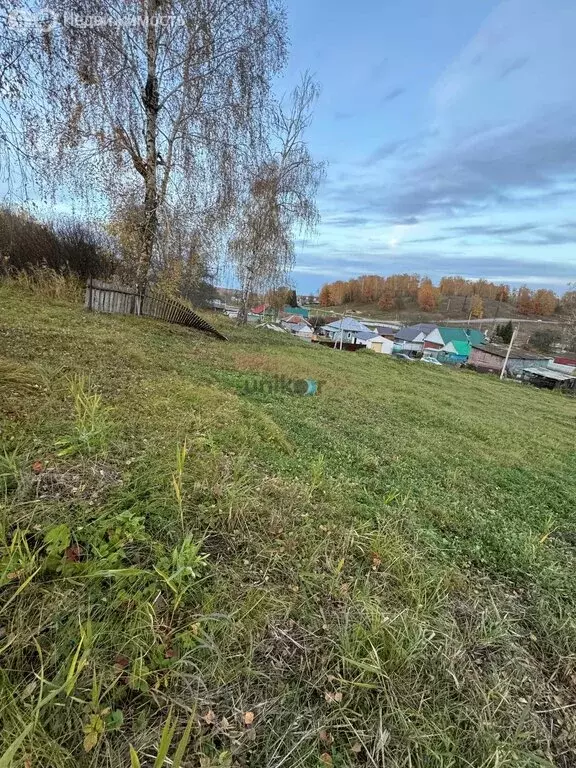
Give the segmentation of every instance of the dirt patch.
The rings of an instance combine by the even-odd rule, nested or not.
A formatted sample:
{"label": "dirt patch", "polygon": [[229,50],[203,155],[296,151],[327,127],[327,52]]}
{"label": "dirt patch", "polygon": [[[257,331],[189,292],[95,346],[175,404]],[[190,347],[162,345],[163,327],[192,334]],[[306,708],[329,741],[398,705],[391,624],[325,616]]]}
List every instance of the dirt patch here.
{"label": "dirt patch", "polygon": [[315,655],[317,639],[291,619],[285,622],[269,625],[265,634],[261,641],[255,649],[254,660],[255,665],[266,669],[267,673],[272,670],[283,675],[290,673],[300,673],[309,665],[310,661]]}
{"label": "dirt patch", "polygon": [[87,501],[91,504],[101,503],[111,489],[122,484],[121,475],[117,470],[102,462],[95,462],[72,467],[41,467],[35,466],[29,482],[29,496],[38,500],[67,501],[80,500]]}
{"label": "dirt patch", "polygon": [[237,548],[232,538],[221,532],[211,532],[204,537],[202,545],[202,552],[210,555],[211,561],[218,562],[227,562],[231,560],[235,557]]}

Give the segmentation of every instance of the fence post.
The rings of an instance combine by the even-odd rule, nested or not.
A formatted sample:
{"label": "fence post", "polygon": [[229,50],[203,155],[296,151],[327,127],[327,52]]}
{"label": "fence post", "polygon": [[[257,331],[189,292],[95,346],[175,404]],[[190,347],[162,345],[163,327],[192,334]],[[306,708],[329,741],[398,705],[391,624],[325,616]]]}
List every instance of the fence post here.
{"label": "fence post", "polygon": [[92,310],[93,294],[92,277],[90,274],[89,278],[88,287],[88,310],[90,311]]}

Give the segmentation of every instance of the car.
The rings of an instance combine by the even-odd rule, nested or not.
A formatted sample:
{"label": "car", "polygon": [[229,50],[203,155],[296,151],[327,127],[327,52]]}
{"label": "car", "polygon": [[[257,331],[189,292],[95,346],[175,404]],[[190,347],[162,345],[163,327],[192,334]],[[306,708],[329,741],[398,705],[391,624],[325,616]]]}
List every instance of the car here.
{"label": "car", "polygon": [[405,353],[398,353],[394,355],[397,359],[408,361],[413,361],[416,359]]}
{"label": "car", "polygon": [[435,358],[431,357],[422,357],[419,361],[439,366],[442,366],[442,363]]}

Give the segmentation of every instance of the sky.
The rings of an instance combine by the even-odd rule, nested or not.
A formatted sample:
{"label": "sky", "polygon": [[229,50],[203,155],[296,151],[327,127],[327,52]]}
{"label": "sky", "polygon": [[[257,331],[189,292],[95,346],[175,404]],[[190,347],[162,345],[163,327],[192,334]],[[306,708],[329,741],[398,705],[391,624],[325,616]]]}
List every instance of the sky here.
{"label": "sky", "polygon": [[436,280],[447,273],[563,292],[576,277],[576,32],[576,2],[569,0],[361,0],[286,0],[292,48],[289,68],[281,87],[288,90],[303,70],[310,70],[322,87],[308,141],[314,156],[327,162],[327,174],[317,199],[322,219],[315,235],[298,239],[294,281],[299,292],[317,291],[323,283],[368,274],[419,272]]}

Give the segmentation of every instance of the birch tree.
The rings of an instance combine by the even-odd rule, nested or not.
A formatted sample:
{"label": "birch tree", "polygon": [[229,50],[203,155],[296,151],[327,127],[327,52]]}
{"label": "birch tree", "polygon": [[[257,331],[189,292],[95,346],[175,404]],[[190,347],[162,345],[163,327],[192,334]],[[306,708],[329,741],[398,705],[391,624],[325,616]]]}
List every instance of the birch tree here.
{"label": "birch tree", "polygon": [[318,221],[316,193],[324,175],[324,165],[313,160],[304,138],[312,118],[312,110],[318,94],[317,86],[309,75],[305,75],[293,92],[288,104],[278,104],[271,114],[269,136],[262,152],[248,170],[248,183],[245,197],[229,247],[241,289],[241,298],[238,323],[246,323],[248,304],[252,295],[282,281],[294,263],[294,238],[296,233],[312,230]]}
{"label": "birch tree", "polygon": [[[43,106],[47,127],[44,149],[53,168],[56,181],[70,184],[76,194],[102,194],[116,201],[129,191],[138,188],[142,206],[141,252],[137,272],[138,283],[145,283],[156,251],[162,209],[177,206],[221,218],[233,209],[239,183],[235,159],[239,151],[247,152],[261,141],[261,115],[269,101],[271,79],[284,63],[286,52],[285,18],[278,0],[43,0],[42,5],[56,20],[49,30],[37,30],[45,38],[37,73],[45,89]],[[55,135],[58,139],[53,152],[48,151]]]}

